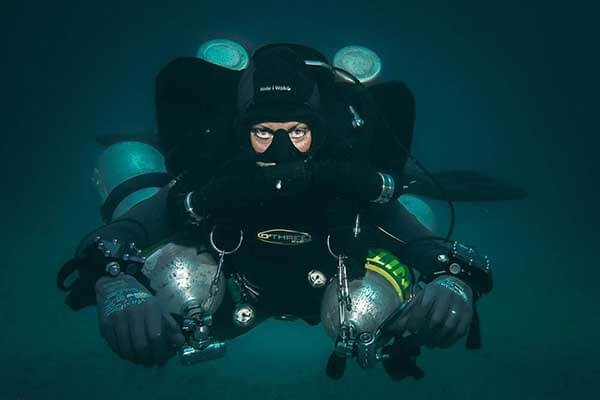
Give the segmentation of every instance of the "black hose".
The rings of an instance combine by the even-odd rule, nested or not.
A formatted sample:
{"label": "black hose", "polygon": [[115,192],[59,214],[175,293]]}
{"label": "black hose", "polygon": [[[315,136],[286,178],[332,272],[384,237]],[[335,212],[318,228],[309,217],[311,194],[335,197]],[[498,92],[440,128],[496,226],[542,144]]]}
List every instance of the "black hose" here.
{"label": "black hose", "polygon": [[450,225],[445,239],[449,241],[454,229],[455,221],[455,211],[453,203],[447,194],[447,192],[444,188],[433,176],[420,162],[400,141],[393,133],[386,119],[379,113],[379,109],[371,95],[363,84],[352,74],[340,68],[332,66],[333,71],[339,72],[351,79],[362,90],[365,97],[369,102],[372,109],[377,115],[378,119],[382,121],[386,129],[397,145],[406,155],[410,159],[414,161],[418,168],[420,168],[438,188],[441,193],[441,197],[445,198],[449,206],[450,214]]}

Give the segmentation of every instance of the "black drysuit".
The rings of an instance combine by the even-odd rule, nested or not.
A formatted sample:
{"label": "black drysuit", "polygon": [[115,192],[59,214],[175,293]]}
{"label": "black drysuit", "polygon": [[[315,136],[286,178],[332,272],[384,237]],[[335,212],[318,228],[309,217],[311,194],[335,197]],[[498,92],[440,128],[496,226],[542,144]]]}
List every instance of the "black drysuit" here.
{"label": "black drysuit", "polygon": [[[336,203],[329,207],[319,207],[319,202],[312,196],[288,202],[286,209],[276,208],[266,203],[247,210],[250,217],[243,222],[244,240],[239,252],[226,257],[226,267],[243,275],[247,283],[259,294],[256,305],[259,320],[270,316],[293,315],[311,323],[319,323],[320,301],[324,288],[317,289],[310,286],[307,277],[308,270],[317,269],[321,271],[329,278],[336,273],[337,260],[327,250],[326,237],[330,230],[324,229],[324,220],[336,210]],[[364,246],[383,248],[392,252],[404,263],[416,269],[425,278],[432,272],[441,269],[436,260],[437,255],[448,250],[443,243],[432,241],[417,242],[406,247],[403,243],[433,234],[397,201],[384,205],[370,205],[361,211],[361,226]],[[96,236],[111,240],[116,238],[121,242],[135,242],[138,248],[146,248],[176,236],[179,230],[170,220],[167,204],[169,187],[165,187],[154,196],[136,205],[121,217],[87,235],[80,243],[75,259],[83,260],[88,247],[92,245]],[[311,242],[293,245],[275,244],[259,239],[260,232],[279,230],[307,233],[311,236]],[[230,336],[242,332],[231,323],[232,299],[226,295],[224,303],[215,317],[215,331],[223,330],[222,336]],[[66,302],[72,307],[78,308],[95,303],[95,298],[90,285],[83,284],[80,290],[73,290]],[[192,236],[197,233],[197,243],[211,252],[205,233],[191,232]],[[364,272],[361,265],[354,264],[350,278]],[[347,231],[351,230],[353,224],[348,224]],[[334,252],[336,240],[332,239]]]}

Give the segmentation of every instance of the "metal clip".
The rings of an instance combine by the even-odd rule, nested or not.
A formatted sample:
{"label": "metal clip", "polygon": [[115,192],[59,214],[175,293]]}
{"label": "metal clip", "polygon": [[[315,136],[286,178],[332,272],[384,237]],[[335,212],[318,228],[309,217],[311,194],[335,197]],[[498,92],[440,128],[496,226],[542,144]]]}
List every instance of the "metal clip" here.
{"label": "metal clip", "polygon": [[211,297],[209,303],[209,308],[214,297],[218,292],[218,281],[221,275],[224,262],[224,256],[232,254],[238,251],[243,241],[243,232],[240,228],[240,237],[239,241],[237,245],[234,249],[228,251],[220,249],[217,247],[214,241],[214,233],[216,228],[216,224],[212,229],[209,237],[212,248],[219,254],[219,258],[217,271],[211,283],[210,289],[210,293]]}
{"label": "metal clip", "polygon": [[[218,268],[210,287],[210,291],[209,308],[218,291],[218,280],[221,274],[224,262],[224,256],[235,253],[240,247],[243,241],[243,232],[240,228],[240,238],[236,247],[229,251],[222,250],[217,247],[214,241],[214,233],[216,226],[213,226],[210,235],[210,242],[213,249],[218,252],[219,256]],[[253,324],[256,318],[256,312],[251,305],[245,303],[237,304],[233,312],[233,319],[236,324],[241,327],[248,327]],[[242,292],[242,297],[243,301],[247,300],[247,297],[246,293]],[[239,285],[241,290],[243,285]]]}
{"label": "metal clip", "polygon": [[327,235],[327,248],[331,255],[338,260],[337,281],[337,293],[339,316],[339,321],[341,334],[336,343],[336,347],[335,351],[337,355],[344,358],[351,357],[354,347],[354,341],[356,334],[354,327],[347,319],[347,312],[352,311],[352,302],[349,293],[349,286],[347,272],[347,268],[345,262],[347,256],[341,254],[337,255],[332,251],[330,240],[332,235]]}
{"label": "metal clip", "polygon": [[360,214],[357,214],[355,219],[355,223],[353,229],[354,238],[358,238],[359,234],[360,236],[361,231]]}
{"label": "metal clip", "polygon": [[351,104],[349,107],[349,110],[353,116],[352,122],[352,126],[356,129],[362,127],[365,123],[365,121],[361,118]]}

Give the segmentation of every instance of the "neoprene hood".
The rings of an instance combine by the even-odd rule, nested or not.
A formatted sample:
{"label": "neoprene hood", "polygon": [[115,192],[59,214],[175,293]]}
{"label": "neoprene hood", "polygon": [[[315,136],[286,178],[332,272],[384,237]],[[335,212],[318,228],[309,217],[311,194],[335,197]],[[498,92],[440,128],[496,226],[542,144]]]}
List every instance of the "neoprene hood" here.
{"label": "neoprene hood", "polygon": [[245,123],[251,123],[270,121],[282,122],[297,119],[313,119],[320,108],[320,94],[316,82],[308,77],[302,69],[305,69],[304,60],[286,46],[271,48],[255,53],[250,65],[243,74],[240,80],[238,92],[238,111],[241,118]]}

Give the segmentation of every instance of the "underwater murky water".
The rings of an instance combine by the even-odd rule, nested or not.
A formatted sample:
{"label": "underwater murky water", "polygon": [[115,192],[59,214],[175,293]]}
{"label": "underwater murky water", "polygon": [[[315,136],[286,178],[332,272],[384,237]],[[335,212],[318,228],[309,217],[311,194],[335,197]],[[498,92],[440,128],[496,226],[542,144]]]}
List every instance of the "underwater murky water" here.
{"label": "underwater murky water", "polygon": [[[395,398],[562,399],[593,396],[594,383],[599,379],[597,342],[600,317],[597,306],[598,271],[593,240],[597,221],[594,184],[599,180],[595,160],[598,66],[591,9],[569,4],[560,7],[543,2],[488,4],[469,2],[354,2],[212,3],[184,1],[167,5],[162,2],[40,3],[7,12],[3,66],[6,72],[3,105],[7,121],[0,146],[4,188],[2,193],[4,265],[0,269],[1,400],[84,399],[300,399]],[[413,152],[430,170],[475,169],[524,187],[530,194],[525,201],[456,204],[456,237],[473,244],[492,257],[496,289],[480,302],[484,347],[478,351],[466,351],[463,342],[448,350],[425,350],[419,361],[426,374],[424,380],[391,381],[380,367],[365,372],[352,363],[343,381],[330,381],[323,372],[332,344],[321,326],[309,326],[301,322],[269,321],[230,343],[226,358],[186,368],[172,360],[163,368],[146,369],[115,357],[99,334],[96,313],[92,307],[75,313],[67,309],[55,284],[56,270],[72,253],[81,236],[100,224],[98,200],[90,182],[94,162],[100,151],[94,137],[115,132],[154,132],[153,81],[158,70],[176,56],[193,55],[202,42],[222,35],[252,46],[277,41],[293,41],[317,47],[330,58],[339,47],[358,43],[374,50],[383,58],[383,80],[402,80],[413,90],[418,107]],[[442,227],[448,221],[444,204],[433,202]]]}

